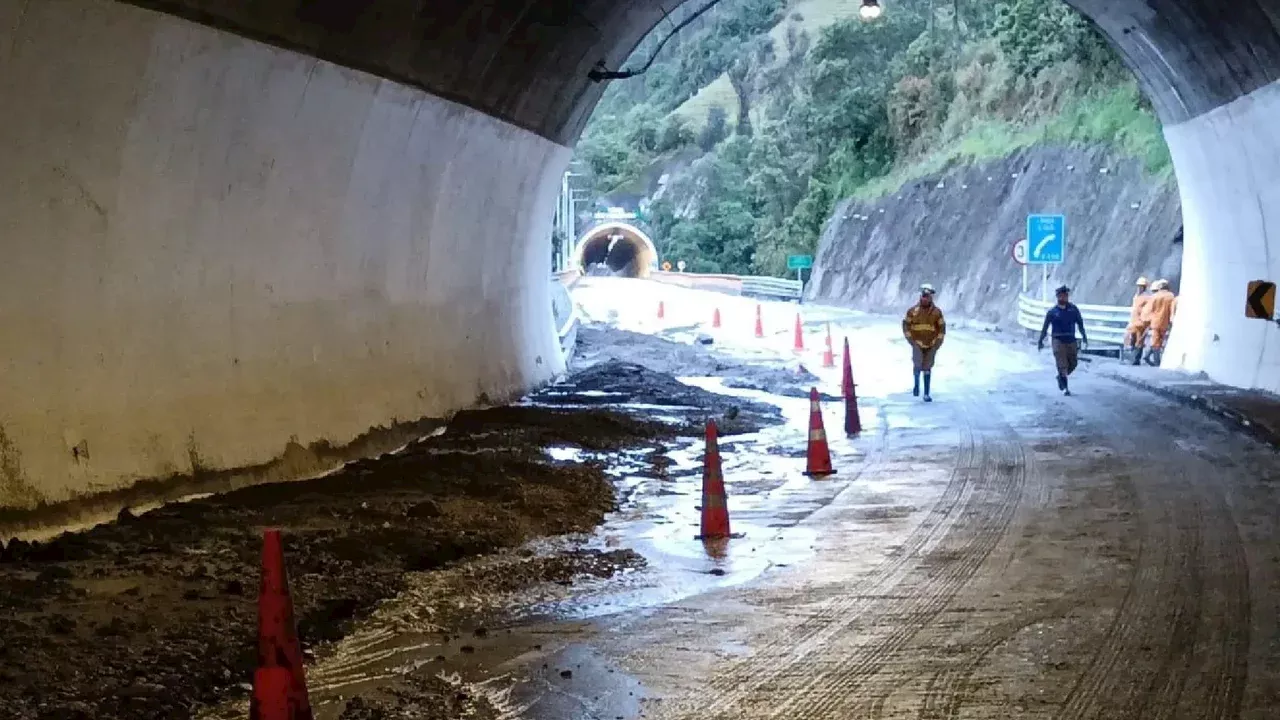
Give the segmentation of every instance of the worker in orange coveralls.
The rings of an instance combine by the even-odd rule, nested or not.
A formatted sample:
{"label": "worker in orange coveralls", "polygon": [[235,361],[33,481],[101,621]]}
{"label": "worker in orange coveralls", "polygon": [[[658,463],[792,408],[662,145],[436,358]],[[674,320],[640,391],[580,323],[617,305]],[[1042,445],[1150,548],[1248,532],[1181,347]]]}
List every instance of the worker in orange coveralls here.
{"label": "worker in orange coveralls", "polygon": [[1146,277],[1139,277],[1136,283],[1137,289],[1132,301],[1130,321],[1126,329],[1120,356],[1122,362],[1129,360],[1129,353],[1133,353],[1132,358],[1132,364],[1136,366],[1140,363],[1149,323],[1149,304],[1151,297],[1147,290],[1149,284]]}
{"label": "worker in orange coveralls", "polygon": [[1149,301],[1150,325],[1152,338],[1151,349],[1146,358],[1147,365],[1155,366],[1159,365],[1172,323],[1176,298],[1170,290],[1168,280],[1161,279],[1156,281],[1152,286],[1154,293]]}
{"label": "worker in orange coveralls", "polygon": [[923,374],[924,386],[923,401],[931,403],[931,372],[936,354],[945,337],[946,327],[942,312],[933,302],[935,291],[931,285],[926,284],[921,287],[920,301],[906,312],[902,325],[904,336],[912,346],[913,370],[914,377],[913,396],[920,396],[920,381]]}

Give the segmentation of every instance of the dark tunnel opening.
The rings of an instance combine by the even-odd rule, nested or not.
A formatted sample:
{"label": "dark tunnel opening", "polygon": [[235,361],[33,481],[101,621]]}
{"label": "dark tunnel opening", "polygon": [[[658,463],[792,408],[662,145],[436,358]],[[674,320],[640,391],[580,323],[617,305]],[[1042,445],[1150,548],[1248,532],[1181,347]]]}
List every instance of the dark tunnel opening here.
{"label": "dark tunnel opening", "polygon": [[579,264],[585,275],[607,275],[631,278],[643,278],[648,277],[656,256],[651,243],[636,232],[618,228],[602,228],[586,236],[579,244]]}

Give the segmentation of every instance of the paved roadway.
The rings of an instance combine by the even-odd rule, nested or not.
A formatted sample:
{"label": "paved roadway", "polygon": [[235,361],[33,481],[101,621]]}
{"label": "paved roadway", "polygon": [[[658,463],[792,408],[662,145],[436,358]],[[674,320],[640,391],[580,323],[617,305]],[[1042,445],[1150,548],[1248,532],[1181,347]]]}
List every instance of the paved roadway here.
{"label": "paved roadway", "polygon": [[[754,302],[640,282],[592,278],[575,292],[590,319],[686,340],[711,331],[721,351],[765,363],[803,362],[835,392],[837,371],[819,369],[822,321],[851,340],[867,432],[855,439],[840,438],[834,405],[826,410],[838,475],[820,482],[802,477],[805,402],[777,397],[791,422],[758,439],[725,447],[729,504],[748,536],[710,554],[690,538],[694,513],[686,508],[675,523],[640,522],[696,497],[696,475],[613,520],[602,532],[645,551],[665,587],[683,586],[686,593],[636,593],[632,587],[619,602],[584,599],[579,618],[513,626],[513,644],[537,638],[538,652],[480,652],[462,674],[510,689],[512,717],[844,720],[855,718],[1235,719],[1280,717],[1278,466],[1274,451],[1190,410],[1083,369],[1073,381],[1074,397],[1057,394],[1049,358],[992,332],[953,329],[939,356],[933,404],[910,397],[909,353],[894,320],[820,308],[804,308],[808,349],[797,361],[790,349],[795,306],[766,304],[766,339],[752,338]],[[726,326],[716,333],[705,326],[718,306]],[[657,299],[664,300],[666,318],[656,319]],[[561,666],[577,668],[571,679],[556,672]]]}

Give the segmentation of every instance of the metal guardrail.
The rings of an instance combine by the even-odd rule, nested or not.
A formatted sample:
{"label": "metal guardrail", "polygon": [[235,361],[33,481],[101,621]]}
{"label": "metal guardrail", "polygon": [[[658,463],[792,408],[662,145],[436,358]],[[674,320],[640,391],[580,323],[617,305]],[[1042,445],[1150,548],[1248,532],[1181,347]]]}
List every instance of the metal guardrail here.
{"label": "metal guardrail", "polygon": [[[1076,304],[1083,317],[1091,346],[1122,346],[1125,330],[1128,324],[1131,311],[1129,307]],[[1056,303],[1037,299],[1026,295],[1020,295],[1018,301],[1017,323],[1024,328],[1038,334],[1043,325],[1045,314]]]}
{"label": "metal guardrail", "polygon": [[581,316],[576,305],[563,282],[558,278],[552,278],[552,304],[553,314],[558,324],[557,333],[561,348],[567,358],[576,343],[576,337],[581,320]]}
{"label": "metal guardrail", "polygon": [[797,299],[801,297],[803,289],[803,285],[801,281],[773,277],[745,276],[742,279],[742,293],[746,295],[776,297],[790,299]]}

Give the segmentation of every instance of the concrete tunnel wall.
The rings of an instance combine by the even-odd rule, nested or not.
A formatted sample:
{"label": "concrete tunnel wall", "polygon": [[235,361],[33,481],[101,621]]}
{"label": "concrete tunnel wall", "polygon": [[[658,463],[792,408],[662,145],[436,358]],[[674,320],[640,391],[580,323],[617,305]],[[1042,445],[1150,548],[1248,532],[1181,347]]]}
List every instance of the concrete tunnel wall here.
{"label": "concrete tunnel wall", "polygon": [[593,228],[584,233],[575,246],[573,264],[585,273],[591,265],[605,264],[615,275],[632,278],[647,278],[657,266],[658,256],[656,246],[648,235],[638,228],[627,223],[611,222]]}
{"label": "concrete tunnel wall", "polygon": [[107,0],[0,0],[0,348],[0,507],[19,507],[122,487],[142,478],[260,463],[280,455],[290,441],[345,443],[372,427],[443,414],[483,398],[506,399],[563,370],[551,317],[545,239],[569,149],[473,110],[404,86],[176,18]]}

